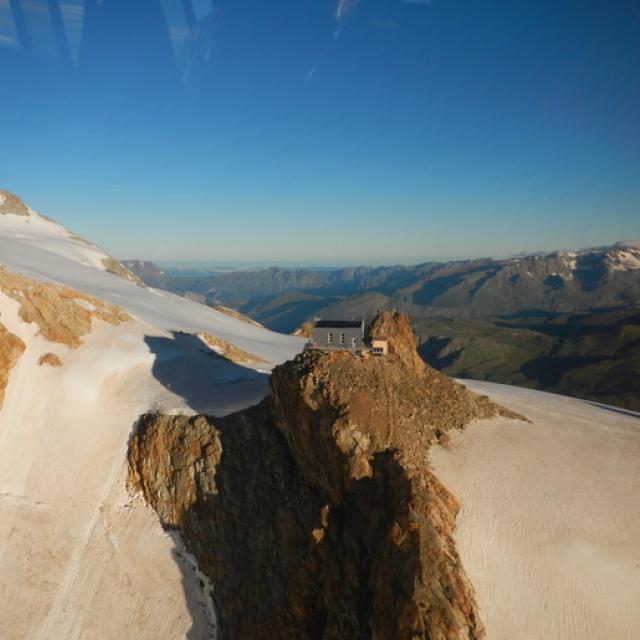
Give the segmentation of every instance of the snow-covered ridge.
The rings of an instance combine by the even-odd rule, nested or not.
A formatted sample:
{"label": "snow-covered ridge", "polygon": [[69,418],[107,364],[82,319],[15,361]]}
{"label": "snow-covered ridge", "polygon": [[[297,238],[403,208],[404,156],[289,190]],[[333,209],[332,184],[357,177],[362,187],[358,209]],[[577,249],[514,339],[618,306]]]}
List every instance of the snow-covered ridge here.
{"label": "snow-covered ridge", "polygon": [[[107,269],[105,262],[113,260],[108,254],[95,245],[76,236],[56,222],[39,214],[26,206],[27,214],[7,211],[0,218],[0,237],[5,241],[12,241],[27,247],[31,247],[63,257],[83,265],[90,266],[102,271]],[[8,200],[6,195],[1,194],[4,203]]]}
{"label": "snow-covered ridge", "polygon": [[504,261],[508,264],[516,266],[528,261],[532,261],[536,264],[547,263],[555,270],[549,271],[548,275],[572,279],[579,265],[580,261],[593,260],[593,264],[599,263],[609,271],[640,271],[640,241],[624,241],[612,245],[586,248],[575,251],[558,250],[547,254],[532,254],[525,256],[519,256],[510,258]]}
{"label": "snow-covered ridge", "polygon": [[272,364],[280,363],[290,358],[302,348],[304,342],[298,338],[276,334],[256,325],[252,325],[195,302],[169,293],[141,287],[108,271],[104,261],[111,258],[95,245],[76,237],[61,225],[29,209],[29,216],[0,215],[0,263],[10,270],[37,279],[56,282],[122,307],[132,315],[161,330],[194,333],[206,332],[258,356]]}

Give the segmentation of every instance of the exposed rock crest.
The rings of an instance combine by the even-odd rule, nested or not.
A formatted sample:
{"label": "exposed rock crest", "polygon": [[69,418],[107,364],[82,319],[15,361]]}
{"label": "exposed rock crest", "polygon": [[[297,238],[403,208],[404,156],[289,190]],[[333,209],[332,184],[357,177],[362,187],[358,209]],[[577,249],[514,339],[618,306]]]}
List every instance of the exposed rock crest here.
{"label": "exposed rock crest", "polygon": [[106,271],[122,278],[128,280],[141,287],[145,286],[141,279],[121,263],[111,257],[107,257],[102,260],[103,265]]}
{"label": "exposed rock crest", "polygon": [[22,200],[10,192],[5,190],[0,190],[0,215],[13,214],[13,215],[28,216],[29,214],[29,210]]}
{"label": "exposed rock crest", "polygon": [[252,319],[248,316],[240,312],[235,309],[222,305],[218,304],[211,305],[214,310],[224,314],[228,316],[242,321],[255,326],[262,327],[260,323]]}
{"label": "exposed rock crest", "polygon": [[221,356],[230,361],[240,365],[249,364],[255,364],[266,363],[266,360],[252,353],[246,351],[238,347],[231,343],[206,332],[198,334],[198,335],[204,343]]}
{"label": "exposed rock crest", "polygon": [[223,638],[275,638],[474,639],[484,637],[471,585],[461,564],[452,536],[459,504],[428,468],[427,455],[430,444],[450,428],[461,428],[472,420],[508,412],[432,370],[415,356],[413,335],[405,317],[385,313],[375,324],[378,334],[387,336],[393,348],[389,357],[356,356],[346,352],[306,352],[273,371],[271,397],[258,406],[223,418],[145,415],[132,439],[129,454],[131,487],[142,492],[165,526],[178,527],[214,587]]}

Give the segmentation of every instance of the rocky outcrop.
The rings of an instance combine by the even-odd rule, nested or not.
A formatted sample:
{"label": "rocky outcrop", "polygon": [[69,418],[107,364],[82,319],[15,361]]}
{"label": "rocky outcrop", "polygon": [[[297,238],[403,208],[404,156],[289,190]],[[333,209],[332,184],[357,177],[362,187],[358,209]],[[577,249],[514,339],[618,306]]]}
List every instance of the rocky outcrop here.
{"label": "rocky outcrop", "polygon": [[29,210],[22,200],[10,192],[4,190],[0,190],[0,215],[12,214],[15,215],[25,216],[29,215]]}
{"label": "rocky outcrop", "polygon": [[213,584],[223,638],[475,639],[483,636],[472,587],[463,569],[452,536],[459,504],[429,469],[427,454],[432,443],[453,428],[461,428],[473,420],[508,412],[433,370],[412,356],[413,336],[404,317],[390,314],[377,320],[377,330],[387,337],[394,350],[388,357],[357,356],[346,352],[306,352],[272,372],[271,396],[260,405],[224,418],[145,415],[132,438],[129,453],[129,482],[153,507],[166,527],[177,527]]}
{"label": "rocky outcrop", "polygon": [[261,327],[264,326],[255,321],[248,316],[236,310],[226,306],[218,304],[211,305],[214,310],[224,314],[228,316],[242,321],[255,326]]}
{"label": "rocky outcrop", "polygon": [[58,368],[62,366],[62,363],[59,357],[53,353],[49,352],[39,357],[38,363],[40,366],[47,365],[54,368]]}
{"label": "rocky outcrop", "polygon": [[106,271],[122,278],[128,280],[141,287],[145,286],[141,279],[121,263],[111,257],[107,257],[102,260],[103,265]]}
{"label": "rocky outcrop", "polygon": [[3,406],[5,393],[9,380],[9,376],[11,371],[24,351],[26,347],[22,340],[8,331],[4,325],[0,324],[0,409]]}
{"label": "rocky outcrop", "polygon": [[82,337],[90,332],[93,320],[98,319],[113,325],[117,325],[130,320],[130,316],[121,308],[55,283],[38,281],[19,274],[12,273],[0,267],[0,291],[19,303],[18,315],[24,322],[36,324],[45,339],[75,348],[82,344]]}
{"label": "rocky outcrop", "polygon": [[248,364],[248,365],[266,363],[266,360],[256,355],[242,349],[229,342],[205,332],[198,334],[202,341],[214,351],[226,359],[237,364],[243,365]]}
{"label": "rocky outcrop", "polygon": [[408,317],[395,311],[388,311],[377,314],[369,329],[370,337],[381,338],[387,338],[389,353],[394,354],[410,368],[420,374],[425,371],[426,366],[423,360],[416,351],[416,339]]}

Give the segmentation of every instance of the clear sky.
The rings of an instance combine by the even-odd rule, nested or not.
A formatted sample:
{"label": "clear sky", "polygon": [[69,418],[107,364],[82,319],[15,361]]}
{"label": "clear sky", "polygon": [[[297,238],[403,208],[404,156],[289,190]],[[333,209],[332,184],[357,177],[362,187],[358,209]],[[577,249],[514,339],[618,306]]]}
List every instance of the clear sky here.
{"label": "clear sky", "polygon": [[496,256],[540,249],[573,248],[640,238],[640,4],[631,0],[541,0],[525,2],[481,0],[157,0],[20,0],[0,0],[0,187],[16,192],[33,206],[122,258],[221,263],[315,264],[416,262],[434,257]]}

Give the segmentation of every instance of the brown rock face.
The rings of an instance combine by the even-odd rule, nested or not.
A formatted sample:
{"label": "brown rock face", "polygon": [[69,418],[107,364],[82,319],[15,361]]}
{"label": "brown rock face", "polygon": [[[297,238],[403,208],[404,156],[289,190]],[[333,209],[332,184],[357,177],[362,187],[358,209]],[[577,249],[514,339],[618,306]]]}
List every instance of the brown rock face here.
{"label": "brown rock face", "polygon": [[24,351],[26,347],[22,340],[8,331],[4,325],[0,324],[0,408],[2,408],[7,384],[8,386],[10,372]]}
{"label": "brown rock face", "polygon": [[471,588],[451,537],[459,504],[428,468],[427,454],[430,444],[451,428],[460,428],[472,420],[503,412],[500,408],[426,366],[416,366],[411,353],[413,336],[403,316],[390,316],[378,324],[394,349],[388,357],[359,357],[346,352],[307,352],[273,371],[271,397],[259,406],[225,417],[143,416],[130,448],[130,485],[142,492],[166,526],[178,527],[204,572],[211,578],[224,638],[472,639],[484,636]]}
{"label": "brown rock face", "polygon": [[416,342],[412,327],[407,316],[394,311],[382,311],[374,320],[370,328],[370,333],[372,337],[387,338],[389,349],[389,353],[397,355],[406,365],[417,372],[423,371],[426,366],[424,362],[416,350]]}
{"label": "brown rock face", "polygon": [[62,363],[59,357],[55,354],[50,352],[45,354],[40,357],[38,362],[40,366],[47,365],[56,368],[61,367]]}
{"label": "brown rock face", "polygon": [[24,322],[37,324],[43,337],[48,340],[64,344],[73,348],[82,344],[81,337],[90,332],[93,318],[115,325],[128,321],[130,317],[121,308],[57,284],[33,280],[22,275],[12,273],[0,267],[0,291],[20,303],[19,316]]}

